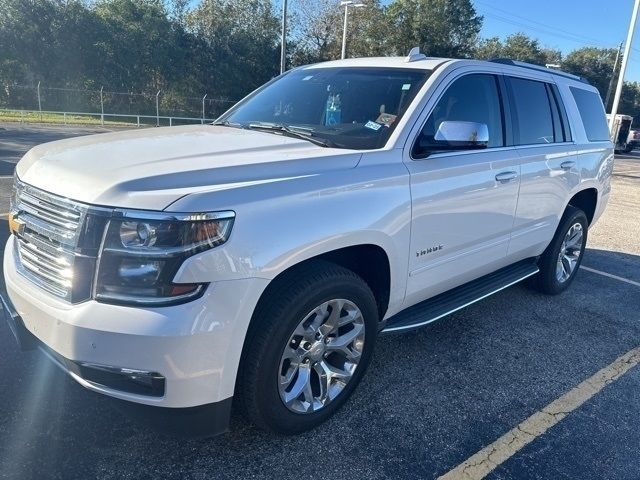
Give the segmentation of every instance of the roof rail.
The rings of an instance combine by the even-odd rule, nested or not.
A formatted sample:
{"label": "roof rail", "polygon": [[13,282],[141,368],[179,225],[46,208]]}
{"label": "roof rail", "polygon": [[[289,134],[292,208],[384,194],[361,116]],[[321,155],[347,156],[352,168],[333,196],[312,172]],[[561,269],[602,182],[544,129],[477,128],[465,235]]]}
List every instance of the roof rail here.
{"label": "roof rail", "polygon": [[562,71],[550,68],[543,66],[514,60],[506,58],[496,58],[488,60],[489,62],[503,64],[507,65],[520,67],[552,74],[582,82],[583,83],[590,84],[585,78]]}

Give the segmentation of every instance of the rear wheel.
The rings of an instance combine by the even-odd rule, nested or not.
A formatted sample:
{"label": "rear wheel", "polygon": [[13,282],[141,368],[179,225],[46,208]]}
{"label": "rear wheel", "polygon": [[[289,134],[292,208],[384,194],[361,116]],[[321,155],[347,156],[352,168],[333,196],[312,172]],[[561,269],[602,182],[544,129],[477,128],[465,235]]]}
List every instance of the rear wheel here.
{"label": "rear wheel", "polygon": [[265,293],[266,297],[257,308],[245,345],[237,385],[238,400],[246,416],[259,427],[285,434],[298,433],[315,427],[335,413],[351,394],[361,379],[370,360],[377,332],[378,314],[375,299],[368,285],[353,272],[331,263],[318,261],[280,279],[275,286]]}
{"label": "rear wheel", "polygon": [[558,294],[568,288],[575,276],[582,260],[587,239],[588,223],[585,213],[579,209],[569,205],[562,218],[555,235],[551,243],[540,258],[538,263],[540,271],[533,279],[533,284],[539,291],[549,294]]}

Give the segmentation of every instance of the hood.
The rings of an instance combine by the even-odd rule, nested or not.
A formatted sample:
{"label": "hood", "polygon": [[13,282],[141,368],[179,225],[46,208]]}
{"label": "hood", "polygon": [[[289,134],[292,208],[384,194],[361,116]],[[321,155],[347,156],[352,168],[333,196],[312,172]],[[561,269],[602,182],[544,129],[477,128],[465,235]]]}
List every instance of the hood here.
{"label": "hood", "polygon": [[191,193],[236,187],[245,183],[276,182],[288,178],[318,174],[329,171],[356,167],[361,155],[358,151],[319,147],[307,141],[264,132],[209,125],[155,128],[91,135],[42,144],[30,150],[17,165],[16,172],[21,181],[43,190],[75,200],[95,205],[142,209],[161,210],[180,198]]}

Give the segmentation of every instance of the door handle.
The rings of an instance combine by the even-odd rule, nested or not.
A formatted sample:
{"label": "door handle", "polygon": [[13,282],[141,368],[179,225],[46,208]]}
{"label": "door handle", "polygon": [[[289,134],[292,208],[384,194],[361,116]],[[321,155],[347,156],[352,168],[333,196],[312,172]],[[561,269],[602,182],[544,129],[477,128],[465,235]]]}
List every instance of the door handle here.
{"label": "door handle", "polygon": [[576,164],[576,162],[574,161],[565,161],[560,164],[560,168],[564,170],[571,170]]}
{"label": "door handle", "polygon": [[509,171],[505,172],[502,172],[496,175],[495,178],[498,182],[505,183],[517,178],[517,172],[513,171]]}

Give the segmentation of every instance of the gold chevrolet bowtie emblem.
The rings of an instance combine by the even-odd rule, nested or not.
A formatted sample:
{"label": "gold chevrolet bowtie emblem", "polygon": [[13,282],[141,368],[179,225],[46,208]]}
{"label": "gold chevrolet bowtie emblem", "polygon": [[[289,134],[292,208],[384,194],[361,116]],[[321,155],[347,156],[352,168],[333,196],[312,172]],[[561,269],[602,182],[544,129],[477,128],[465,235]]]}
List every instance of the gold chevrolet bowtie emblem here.
{"label": "gold chevrolet bowtie emblem", "polygon": [[22,220],[18,218],[16,213],[9,213],[8,218],[9,228],[11,232],[15,235],[21,235],[24,229],[25,224]]}

